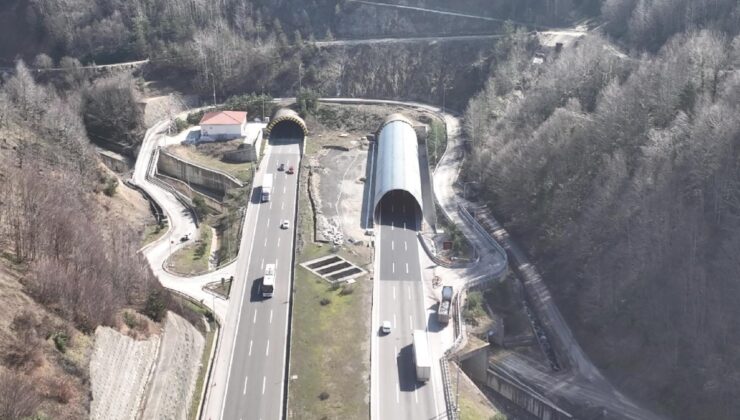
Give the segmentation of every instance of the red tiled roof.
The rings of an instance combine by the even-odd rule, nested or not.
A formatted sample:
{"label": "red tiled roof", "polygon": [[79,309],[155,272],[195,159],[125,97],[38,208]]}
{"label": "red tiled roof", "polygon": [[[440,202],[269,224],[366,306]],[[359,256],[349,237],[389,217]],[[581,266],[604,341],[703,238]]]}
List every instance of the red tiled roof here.
{"label": "red tiled roof", "polygon": [[214,111],[205,113],[200,122],[200,125],[206,124],[211,125],[230,125],[241,124],[245,122],[247,118],[247,112],[235,111]]}

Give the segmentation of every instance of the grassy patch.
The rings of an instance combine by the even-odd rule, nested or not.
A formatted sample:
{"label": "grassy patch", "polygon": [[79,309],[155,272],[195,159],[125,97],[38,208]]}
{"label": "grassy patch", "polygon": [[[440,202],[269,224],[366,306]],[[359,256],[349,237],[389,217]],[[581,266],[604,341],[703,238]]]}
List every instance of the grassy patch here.
{"label": "grassy patch", "polygon": [[167,231],[167,225],[163,224],[154,224],[145,226],[143,235],[142,246],[148,245],[148,244],[153,242],[162,237]]}
{"label": "grassy patch", "polygon": [[188,420],[197,420],[198,408],[208,372],[209,362],[212,347],[215,343],[217,323],[214,321],[209,322],[210,329],[205,336],[205,344],[201,360],[201,365],[195,386],[190,408],[188,412]]}
{"label": "grassy patch", "polygon": [[234,141],[213,143],[209,143],[197,146],[178,146],[167,148],[168,151],[186,160],[206,167],[224,172],[233,176],[246,185],[251,183],[253,176],[252,163],[247,162],[243,163],[232,163],[221,160],[219,156],[226,150],[237,150],[239,140]]}
{"label": "grassy patch", "polygon": [[[295,280],[295,300],[293,320],[293,339],[291,361],[291,374],[298,377],[291,383],[290,410],[292,418],[367,418],[368,408],[366,400],[368,389],[366,378],[366,350],[362,344],[368,341],[367,321],[370,315],[357,310],[364,306],[363,295],[370,293],[371,285],[368,280],[362,280],[354,285],[354,293],[342,294],[342,288],[331,290],[329,284],[302,268],[297,268]],[[316,257],[327,252],[310,245],[311,250],[306,256]]]}
{"label": "grassy patch", "polygon": [[200,238],[172,254],[167,261],[167,267],[173,272],[184,275],[194,275],[204,273],[208,271],[208,262],[210,255],[211,240],[212,232],[211,227],[205,224],[201,224],[199,228]]}

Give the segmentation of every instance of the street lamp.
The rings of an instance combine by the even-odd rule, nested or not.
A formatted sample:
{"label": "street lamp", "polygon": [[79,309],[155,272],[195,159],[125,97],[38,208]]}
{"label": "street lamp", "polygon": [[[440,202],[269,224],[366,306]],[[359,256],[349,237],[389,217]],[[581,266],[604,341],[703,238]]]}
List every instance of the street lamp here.
{"label": "street lamp", "polygon": [[478,184],[478,181],[469,181],[463,183],[464,187],[463,191],[463,195],[464,199],[468,199],[466,198],[468,197],[466,192],[467,190],[467,186],[470,184]]}

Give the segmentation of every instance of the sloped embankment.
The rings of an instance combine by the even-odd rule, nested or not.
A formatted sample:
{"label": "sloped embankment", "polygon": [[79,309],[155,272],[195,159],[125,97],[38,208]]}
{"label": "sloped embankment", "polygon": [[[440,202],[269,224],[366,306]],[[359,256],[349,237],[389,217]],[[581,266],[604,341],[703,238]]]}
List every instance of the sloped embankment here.
{"label": "sloped embankment", "polygon": [[160,336],[154,336],[144,341],[137,341],[108,327],[99,327],[95,334],[95,346],[90,364],[90,371],[92,394],[92,399],[90,408],[91,420],[123,420],[134,419],[145,394],[145,388],[156,359],[160,343]]}

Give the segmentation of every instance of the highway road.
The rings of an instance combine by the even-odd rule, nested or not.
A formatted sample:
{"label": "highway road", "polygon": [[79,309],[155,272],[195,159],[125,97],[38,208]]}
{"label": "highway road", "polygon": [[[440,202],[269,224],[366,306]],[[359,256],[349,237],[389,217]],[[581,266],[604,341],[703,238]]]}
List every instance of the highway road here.
{"label": "highway road", "polygon": [[[228,315],[236,314],[236,334],[233,341],[226,382],[226,394],[222,404],[220,418],[239,420],[253,419],[276,420],[282,418],[285,385],[286,349],[288,334],[289,310],[291,295],[296,197],[301,141],[299,137],[277,137],[277,130],[273,130],[273,136],[254,185],[259,186],[265,174],[272,173],[274,178],[271,200],[260,204],[260,188],[253,188],[252,207],[257,210],[247,215],[244,238],[242,244],[249,253],[246,263],[237,266],[237,274],[242,282],[241,294],[232,297],[233,308]],[[265,264],[276,264],[276,283],[273,298],[263,299],[259,292],[259,285],[264,273]],[[292,165],[296,170],[295,175],[277,170],[279,163],[285,163],[287,168]],[[290,229],[280,229],[281,220],[290,220]]]}
{"label": "highway road", "polygon": [[[441,386],[435,373],[427,383],[417,382],[413,357],[412,330],[427,330],[427,312],[424,307],[424,291],[416,232],[421,226],[421,212],[410,194],[394,190],[381,201],[379,218],[375,228],[376,234],[377,265],[375,286],[378,290],[376,296],[377,308],[375,326],[387,320],[393,324],[390,335],[380,335],[377,329],[373,332],[373,369],[376,401],[373,402],[373,419],[433,419],[442,417],[446,414],[443,401],[437,401],[435,387]],[[438,370],[438,358],[432,358],[433,373]],[[431,323],[432,328],[436,328],[436,323]]]}

